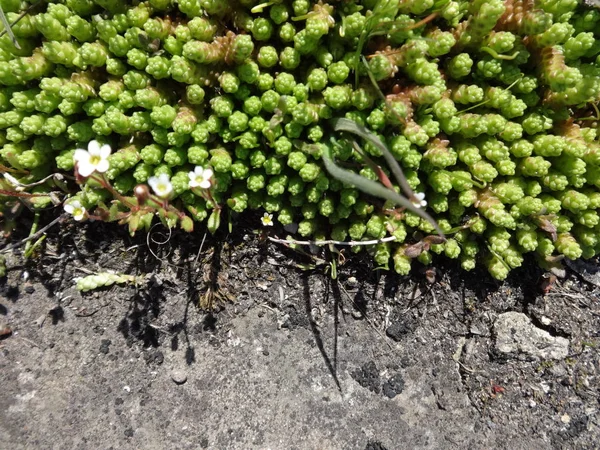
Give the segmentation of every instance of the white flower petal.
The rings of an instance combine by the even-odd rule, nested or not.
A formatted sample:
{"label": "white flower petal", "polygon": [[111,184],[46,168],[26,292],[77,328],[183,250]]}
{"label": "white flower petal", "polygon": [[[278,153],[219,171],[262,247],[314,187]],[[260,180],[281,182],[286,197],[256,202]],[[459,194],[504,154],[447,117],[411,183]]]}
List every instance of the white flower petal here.
{"label": "white flower petal", "polygon": [[171,185],[162,185],[161,188],[161,194],[159,194],[163,197],[166,197],[170,195],[172,191],[173,190]]}
{"label": "white flower petal", "polygon": [[97,156],[101,156],[100,145],[97,140],[93,140],[88,143],[88,151],[90,155]]}
{"label": "white flower petal", "polygon": [[83,149],[76,149],[74,153],[73,158],[75,162],[88,161],[90,160],[90,153],[87,151]]}
{"label": "white flower petal", "polygon": [[148,183],[151,187],[157,196],[162,197],[160,198],[165,198],[169,196],[173,190],[173,188],[168,175],[163,173],[156,177],[151,177],[148,181]]}
{"label": "white flower petal", "polygon": [[96,166],[95,170],[100,173],[105,173],[109,168],[109,164],[108,160],[104,159],[102,159]]}
{"label": "white flower petal", "polygon": [[263,226],[273,226],[273,220],[272,222],[273,215],[266,212],[265,212],[262,218],[261,219]]}
{"label": "white flower petal", "polygon": [[95,166],[89,163],[89,161],[87,162],[82,162],[78,163],[78,173],[83,177],[87,177],[91,175],[95,170]]}
{"label": "white flower petal", "polygon": [[71,204],[64,204],[64,207],[63,207],[66,213],[73,214],[74,209],[75,209],[73,205]]}
{"label": "white flower petal", "polygon": [[201,179],[195,171],[191,172],[188,173],[189,179],[189,184],[188,184],[190,188],[194,188],[200,186]]}
{"label": "white flower petal", "polygon": [[84,217],[85,210],[79,210],[79,212],[73,215],[74,220],[79,221],[81,221]]}
{"label": "white flower petal", "polygon": [[159,181],[157,177],[155,176],[148,178],[148,183],[153,190],[156,191],[157,186],[159,183]]}
{"label": "white flower petal", "polygon": [[110,146],[107,144],[100,146],[100,156],[103,160],[107,159],[110,155],[112,150]]}
{"label": "white flower petal", "polygon": [[202,166],[196,166],[194,170],[195,175],[202,177],[203,175],[204,170]]}
{"label": "white flower petal", "polygon": [[209,189],[211,186],[211,182],[208,180],[203,180],[198,183],[197,183],[199,187],[205,189]]}
{"label": "white flower petal", "polygon": [[212,169],[208,168],[204,171],[203,176],[203,178],[207,180],[213,177],[214,173]]}

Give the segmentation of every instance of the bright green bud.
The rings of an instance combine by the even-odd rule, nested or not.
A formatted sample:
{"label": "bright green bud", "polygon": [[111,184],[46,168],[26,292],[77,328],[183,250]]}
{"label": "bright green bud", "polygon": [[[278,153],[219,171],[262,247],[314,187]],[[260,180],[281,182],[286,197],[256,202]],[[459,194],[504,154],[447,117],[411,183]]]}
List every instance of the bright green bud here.
{"label": "bright green bud", "polygon": [[587,195],[577,191],[573,190],[569,190],[558,195],[562,203],[562,207],[574,213],[584,210],[588,209],[590,201]]}
{"label": "bright green bud", "polygon": [[543,177],[547,175],[548,171],[552,164],[541,156],[534,156],[525,158],[519,161],[518,167],[522,174],[526,176],[537,177]]}
{"label": "bright green bud", "polygon": [[408,257],[404,254],[404,247],[399,247],[393,256],[394,270],[400,275],[409,275],[411,268],[412,259]]}
{"label": "bright green bud", "polygon": [[279,94],[284,95],[289,95],[293,94],[294,88],[296,86],[296,82],[293,75],[285,72],[280,72],[276,77],[274,81],[275,89]]}
{"label": "bright green bud", "polygon": [[327,105],[335,109],[340,109],[348,107],[350,105],[352,89],[347,85],[339,85],[332,87],[327,87],[323,92],[324,99]]}
{"label": "bright green bud", "polygon": [[66,29],[72,36],[80,42],[87,42],[92,41],[95,36],[96,32],[94,28],[92,23],[81,17],[77,15],[72,15],[65,20]]}
{"label": "bright green bud", "polygon": [[294,26],[291,22],[287,22],[283,24],[282,24],[279,30],[279,37],[282,42],[287,43],[292,42],[294,39],[295,34],[296,36],[296,30]]}
{"label": "bright green bud", "polygon": [[580,246],[575,239],[570,233],[560,233],[557,238],[555,245],[557,250],[568,258],[574,260],[580,258],[582,254],[582,250]]}
{"label": "bright green bud", "polygon": [[186,149],[180,148],[169,148],[165,153],[163,160],[169,167],[174,167],[184,165],[187,161],[187,153]]}
{"label": "bright green bud", "polygon": [[348,78],[350,71],[350,69],[344,61],[340,61],[332,64],[328,67],[327,72],[328,79],[335,84],[340,84],[344,82]]}
{"label": "bright green bud", "polygon": [[312,91],[321,91],[327,86],[328,80],[327,72],[321,68],[315,68],[310,71],[307,78],[307,84]]}
{"label": "bright green bud", "polygon": [[419,58],[412,64],[408,65],[405,69],[410,78],[419,84],[432,85],[439,81],[441,76],[436,63],[428,61],[423,58]]}
{"label": "bright green bud", "polygon": [[301,56],[299,52],[295,48],[291,47],[285,47],[281,52],[279,58],[280,65],[287,70],[293,70],[297,68],[300,64],[301,60]]}
{"label": "bright green bud", "polygon": [[151,118],[152,122],[163,128],[169,128],[177,115],[177,112],[175,108],[169,105],[162,105],[164,106],[153,107],[151,114]]}
{"label": "bright green bud", "polygon": [[61,134],[66,131],[67,127],[67,120],[62,116],[56,115],[47,118],[42,128],[44,133],[48,136],[53,137],[57,137]]}
{"label": "bright green bud", "polygon": [[492,182],[498,175],[498,171],[491,164],[486,161],[481,160],[477,162],[470,167],[472,173],[475,178],[485,182]]}
{"label": "bright green bud", "polygon": [[254,192],[257,192],[261,190],[265,187],[265,177],[262,173],[258,172],[252,172],[247,179],[247,185],[248,189]]}
{"label": "bright green bud", "polygon": [[273,25],[269,20],[265,18],[260,17],[255,19],[253,23],[251,32],[254,38],[258,41],[265,41],[269,40],[273,32]]}
{"label": "bright green bud", "polygon": [[515,203],[525,197],[525,194],[522,188],[516,184],[504,182],[505,183],[498,183],[493,185],[493,191],[495,195],[499,198],[502,203],[507,204],[511,204]]}
{"label": "bright green bud", "polygon": [[211,167],[217,172],[223,173],[228,172],[232,164],[232,158],[230,154],[226,149],[222,148],[217,148],[210,151],[211,156],[210,163]]}
{"label": "bright green bud", "polygon": [[525,116],[522,122],[522,126],[526,133],[531,135],[539,133],[547,130],[552,128],[553,124],[551,118],[537,112],[533,112],[526,115]]}
{"label": "bright green bud", "polygon": [[484,97],[484,92],[482,88],[476,85],[460,85],[452,91],[452,100],[457,103],[464,104],[474,103],[478,103],[482,101]]}
{"label": "bright green bud", "polygon": [[156,79],[160,79],[169,77],[170,73],[169,71],[170,67],[170,60],[164,57],[160,56],[155,56],[148,58],[147,63],[145,70],[146,72]]}
{"label": "bright green bud", "polygon": [[368,236],[378,239],[383,237],[386,233],[384,220],[381,216],[377,215],[373,215],[368,221],[366,225],[366,232]]}
{"label": "bright green bud", "polygon": [[218,117],[228,117],[233,113],[234,105],[233,101],[229,97],[225,96],[218,96],[212,98],[210,102],[212,109]]}
{"label": "bright green bud", "polygon": [[160,146],[156,144],[152,144],[142,148],[140,152],[141,159],[148,165],[157,165],[161,163],[163,159],[165,153],[164,149]]}
{"label": "bright green bud", "polygon": [[447,257],[453,259],[455,259],[459,257],[461,253],[461,248],[458,243],[455,239],[449,239],[445,242],[444,247],[444,252]]}
{"label": "bright green bud", "polygon": [[[306,163],[300,168],[299,173],[304,182],[309,182],[315,180],[320,173],[321,169],[317,164],[311,163]],[[289,162],[288,160],[288,165],[290,165]]]}

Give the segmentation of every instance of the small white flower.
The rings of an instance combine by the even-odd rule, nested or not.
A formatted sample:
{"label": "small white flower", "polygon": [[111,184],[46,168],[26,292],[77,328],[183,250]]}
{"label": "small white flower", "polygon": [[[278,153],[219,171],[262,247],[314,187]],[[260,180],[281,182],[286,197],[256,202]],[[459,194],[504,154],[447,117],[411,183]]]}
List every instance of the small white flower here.
{"label": "small white flower", "polygon": [[268,213],[266,211],[261,219],[263,226],[273,226],[273,214],[270,214]]}
{"label": "small white flower", "polygon": [[80,149],[76,149],[74,153],[74,160],[77,165],[78,172],[81,176],[86,177],[90,176],[94,172],[105,173],[109,168],[108,158],[111,152],[111,147],[105,144],[101,146],[96,140],[91,140],[88,145],[88,150]]}
{"label": "small white flower", "polygon": [[163,173],[158,176],[159,177],[154,176],[148,179],[148,183],[153,190],[156,195],[161,198],[167,198],[173,192],[173,187],[167,174]]}
{"label": "small white flower", "polygon": [[415,207],[420,208],[427,206],[427,201],[424,200],[426,194],[422,193],[415,193],[414,198],[416,199],[412,201],[412,203]]}
{"label": "small white flower", "polygon": [[82,206],[79,200],[74,200],[64,204],[64,209],[67,213],[71,214],[76,221],[80,221],[84,219],[86,211],[85,207]]}
{"label": "small white flower", "polygon": [[212,184],[211,179],[213,176],[213,170],[209,168],[204,169],[200,166],[196,166],[194,171],[189,172],[189,187],[192,188],[199,187],[203,189],[209,189]]}

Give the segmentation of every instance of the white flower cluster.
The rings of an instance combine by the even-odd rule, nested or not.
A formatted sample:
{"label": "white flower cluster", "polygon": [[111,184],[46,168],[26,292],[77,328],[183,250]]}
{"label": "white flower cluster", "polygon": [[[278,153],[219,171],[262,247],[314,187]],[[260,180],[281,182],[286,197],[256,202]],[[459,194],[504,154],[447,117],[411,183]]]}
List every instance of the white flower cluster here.
{"label": "white flower cluster", "polygon": [[423,193],[415,193],[415,198],[412,202],[413,205],[418,208],[423,208],[427,206],[427,202],[425,199],[425,194]]}

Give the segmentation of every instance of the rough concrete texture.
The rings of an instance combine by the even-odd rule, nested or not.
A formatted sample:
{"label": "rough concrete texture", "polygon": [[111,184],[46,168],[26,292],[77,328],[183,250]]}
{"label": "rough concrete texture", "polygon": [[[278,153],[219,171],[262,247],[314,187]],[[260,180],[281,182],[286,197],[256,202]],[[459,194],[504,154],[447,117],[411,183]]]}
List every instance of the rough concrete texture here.
{"label": "rough concrete texture", "polygon": [[[323,323],[322,345],[328,359],[321,353],[310,329],[278,330],[277,314],[261,308],[239,314],[217,333],[201,331],[190,336],[195,361],[188,365],[185,359],[190,348],[163,352],[162,364],[156,364],[156,351],[130,348],[110,323],[97,324],[99,318],[77,319],[69,309],[59,324],[30,325],[40,312],[26,296],[11,313],[24,319],[18,333],[2,343],[2,388],[0,395],[0,448],[136,448],[140,449],[191,448],[246,449],[362,449],[371,441],[378,441],[388,449],[397,448],[400,442],[408,448],[446,448],[452,444],[473,445],[482,439],[475,434],[474,411],[461,384],[458,366],[426,332],[404,343],[428,355],[423,360],[401,362],[398,350],[390,346],[363,322],[351,322],[339,330],[336,361],[330,331],[334,321]],[[377,369],[378,384],[375,392],[355,380],[351,374],[365,360]],[[103,352],[101,341],[111,341],[110,350]],[[393,392],[399,378],[403,381],[400,392]],[[393,398],[384,395],[382,386],[391,385],[386,390]],[[121,313],[125,315],[127,306],[121,303]],[[64,345],[54,345],[58,338]],[[176,316],[176,308],[168,313]]]}
{"label": "rough concrete texture", "polygon": [[[467,277],[456,268],[439,266],[433,283],[431,273],[402,278],[373,271],[366,259],[338,267],[337,282],[323,271],[304,272],[293,266],[299,255],[246,238],[205,243],[204,252],[197,257],[201,241],[175,235],[162,246],[150,240],[152,254],[144,237],[132,240],[99,225],[64,229],[49,238],[43,256],[26,264],[15,255],[8,255],[9,277],[0,281],[0,449],[315,449],[319,450],[472,449],[592,449],[600,442],[598,402],[600,359],[596,346],[600,343],[600,302],[597,290],[574,279],[563,281],[545,296],[537,290],[540,273],[524,268],[506,283],[497,284],[482,274]],[[570,341],[569,356],[558,360],[529,361],[496,352],[499,317],[510,311],[525,314],[538,327]],[[148,277],[140,286],[115,286],[83,294],[72,288],[75,277],[107,270]],[[541,334],[531,331],[519,336],[520,349],[538,343]],[[210,296],[214,310],[206,307]]]}
{"label": "rough concrete texture", "polygon": [[531,323],[531,319],[522,313],[516,312],[508,312],[499,315],[494,324],[495,344],[495,349],[498,353],[526,359],[539,360],[561,360],[566,358],[569,352],[569,340],[562,337],[554,337],[548,332],[536,327]]}

